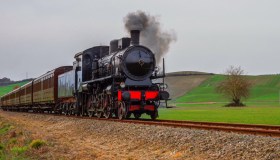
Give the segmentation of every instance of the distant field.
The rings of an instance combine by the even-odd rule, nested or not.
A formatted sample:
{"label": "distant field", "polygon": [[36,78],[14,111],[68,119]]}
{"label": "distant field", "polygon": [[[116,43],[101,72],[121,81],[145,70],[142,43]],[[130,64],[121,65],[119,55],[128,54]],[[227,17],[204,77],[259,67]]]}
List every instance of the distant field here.
{"label": "distant field", "polygon": [[10,85],[4,86],[0,86],[0,97],[11,91],[12,91],[15,86],[21,86],[27,83],[29,81],[24,81],[26,82],[22,82]]}
{"label": "distant field", "polygon": [[[278,102],[280,97],[280,75],[263,75],[261,76],[247,76],[250,80],[252,82],[253,86],[251,90],[251,95],[247,100],[246,98],[245,102]],[[219,94],[215,91],[215,88],[219,82],[221,82],[225,77],[222,75],[215,75],[213,76],[212,76],[197,87],[192,90],[191,91],[186,93],[182,96],[174,100],[178,103],[207,102],[225,102],[228,100]]]}

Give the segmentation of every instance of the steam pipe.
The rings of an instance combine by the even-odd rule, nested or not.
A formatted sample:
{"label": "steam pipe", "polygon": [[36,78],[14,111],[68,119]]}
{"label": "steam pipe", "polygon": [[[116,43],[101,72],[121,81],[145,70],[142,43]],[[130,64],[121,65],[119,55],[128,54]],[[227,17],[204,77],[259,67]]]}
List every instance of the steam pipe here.
{"label": "steam pipe", "polygon": [[141,30],[132,30],[130,31],[131,37],[131,45],[139,45],[140,31]]}

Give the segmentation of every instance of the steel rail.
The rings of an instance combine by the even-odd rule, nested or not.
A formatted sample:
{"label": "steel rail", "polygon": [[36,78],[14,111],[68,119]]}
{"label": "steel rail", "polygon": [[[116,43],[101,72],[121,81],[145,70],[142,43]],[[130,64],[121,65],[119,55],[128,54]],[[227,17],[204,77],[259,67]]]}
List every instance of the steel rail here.
{"label": "steel rail", "polygon": [[148,119],[138,119],[140,120],[132,119],[128,119],[120,120],[116,118],[111,118],[111,119],[92,117],[84,116],[66,115],[46,113],[24,112],[21,113],[32,114],[48,115],[55,116],[59,116],[72,118],[89,119],[103,121],[108,121],[122,123],[126,123],[141,124],[145,125],[162,126],[170,127],[195,129],[210,130],[221,131],[239,133],[248,134],[259,135],[275,137],[280,137],[280,126],[264,125],[239,124],[229,123],[207,122],[184,121],[172,120],[157,120],[153,121]]}

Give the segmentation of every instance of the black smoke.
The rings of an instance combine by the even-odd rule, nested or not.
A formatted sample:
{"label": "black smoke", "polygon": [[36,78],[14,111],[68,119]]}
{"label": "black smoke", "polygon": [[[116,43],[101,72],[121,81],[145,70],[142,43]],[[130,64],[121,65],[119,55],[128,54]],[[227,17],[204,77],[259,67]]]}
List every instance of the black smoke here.
{"label": "black smoke", "polygon": [[155,54],[155,55],[157,62],[161,62],[162,61],[162,57],[168,52],[171,42],[175,42],[177,39],[177,37],[174,31],[163,31],[160,23],[157,17],[150,15],[149,14],[142,11],[138,11],[136,12],[127,13],[129,14],[124,18],[125,26],[125,27],[128,33],[132,30],[141,30],[140,37],[140,44],[146,46],[152,50]]}

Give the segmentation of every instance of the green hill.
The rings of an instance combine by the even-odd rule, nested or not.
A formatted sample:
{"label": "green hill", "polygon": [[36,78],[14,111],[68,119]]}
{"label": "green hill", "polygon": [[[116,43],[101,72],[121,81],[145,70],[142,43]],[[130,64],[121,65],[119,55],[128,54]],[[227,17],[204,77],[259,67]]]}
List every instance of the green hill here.
{"label": "green hill", "polygon": [[27,83],[29,81],[23,81],[25,82],[21,82],[9,85],[5,86],[0,86],[0,97],[8,93],[14,89],[14,87],[19,86],[21,86]]}
{"label": "green hill", "polygon": [[[245,101],[250,103],[255,102],[278,102],[280,97],[279,98],[280,90],[280,75],[262,75],[258,76],[247,76],[250,80],[252,82],[253,86],[251,90],[251,96],[247,99]],[[227,100],[221,95],[216,92],[215,89],[218,83],[222,81],[225,77],[224,75],[213,75],[206,80],[202,83],[190,91],[186,93],[182,96],[176,99],[176,102],[183,103],[187,103],[208,102],[226,102]]]}

